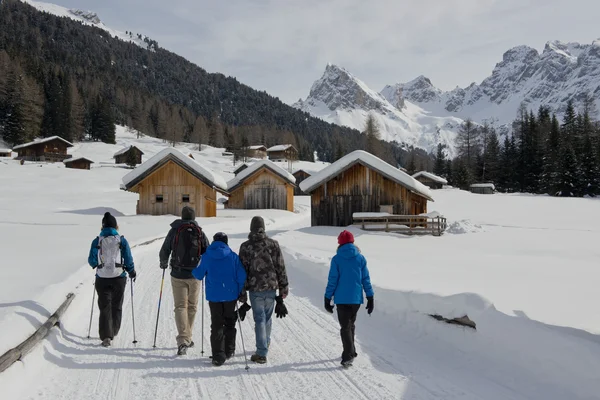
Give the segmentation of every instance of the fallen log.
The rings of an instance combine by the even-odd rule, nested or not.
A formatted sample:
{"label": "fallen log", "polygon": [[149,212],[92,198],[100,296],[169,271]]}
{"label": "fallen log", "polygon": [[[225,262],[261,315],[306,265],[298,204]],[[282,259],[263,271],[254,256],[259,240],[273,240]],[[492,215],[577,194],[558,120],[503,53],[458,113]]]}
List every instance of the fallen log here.
{"label": "fallen log", "polygon": [[4,371],[17,361],[22,360],[24,356],[30,352],[39,342],[47,336],[52,328],[60,323],[60,319],[67,309],[75,296],[73,293],[69,293],[66,299],[57,310],[40,328],[26,340],[14,348],[8,351],[0,357],[0,372]]}
{"label": "fallen log", "polygon": [[441,321],[445,322],[449,324],[453,324],[468,327],[473,329],[476,330],[476,323],[470,319],[467,315],[461,316],[463,317],[453,318],[449,319],[437,314],[427,314],[431,317],[439,321]]}

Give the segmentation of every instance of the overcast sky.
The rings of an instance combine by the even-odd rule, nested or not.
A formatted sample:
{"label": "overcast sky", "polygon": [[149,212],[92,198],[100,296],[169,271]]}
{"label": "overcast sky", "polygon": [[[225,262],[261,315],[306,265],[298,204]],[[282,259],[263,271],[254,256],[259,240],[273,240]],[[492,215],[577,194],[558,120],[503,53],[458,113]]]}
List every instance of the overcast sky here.
{"label": "overcast sky", "polygon": [[554,40],[583,42],[587,44],[600,37],[600,1],[596,0],[177,0],[45,0],[63,6],[95,11],[107,25],[119,30],[145,34],[158,41],[160,46],[179,54],[209,71],[233,76],[256,89],[264,90],[288,103],[306,97],[313,82],[321,76],[328,61],[343,66],[378,92],[387,84],[409,81],[420,75],[428,76],[436,86],[446,90],[483,80],[490,73],[505,51],[516,45],[526,44],[541,51],[547,41]]}

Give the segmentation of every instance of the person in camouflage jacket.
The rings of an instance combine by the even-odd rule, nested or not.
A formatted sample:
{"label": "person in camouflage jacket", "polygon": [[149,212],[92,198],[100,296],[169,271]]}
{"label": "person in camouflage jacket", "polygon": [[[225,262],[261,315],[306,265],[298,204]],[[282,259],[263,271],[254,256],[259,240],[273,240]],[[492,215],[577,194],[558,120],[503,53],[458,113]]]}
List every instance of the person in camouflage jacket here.
{"label": "person in camouflage jacket", "polygon": [[[276,298],[276,291],[279,290],[280,301],[288,296],[288,280],[284,260],[278,242],[266,236],[264,221],[262,217],[257,216],[252,219],[250,228],[249,239],[240,246],[239,257],[247,273],[245,288],[249,293],[255,324],[256,346],[257,350],[250,360],[259,363],[265,363],[270,342],[272,319]],[[245,290],[240,297],[240,302],[247,302],[247,297]]]}

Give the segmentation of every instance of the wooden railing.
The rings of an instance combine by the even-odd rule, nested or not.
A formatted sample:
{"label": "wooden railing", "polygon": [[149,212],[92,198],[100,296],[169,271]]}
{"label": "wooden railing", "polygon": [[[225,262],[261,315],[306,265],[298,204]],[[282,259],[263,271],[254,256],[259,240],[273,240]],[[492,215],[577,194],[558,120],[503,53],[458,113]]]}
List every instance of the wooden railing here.
{"label": "wooden railing", "polygon": [[407,234],[420,234],[437,236],[441,236],[447,227],[447,223],[446,218],[442,216],[408,215],[384,215],[353,216],[354,225],[360,226],[362,230],[371,231],[397,232]]}

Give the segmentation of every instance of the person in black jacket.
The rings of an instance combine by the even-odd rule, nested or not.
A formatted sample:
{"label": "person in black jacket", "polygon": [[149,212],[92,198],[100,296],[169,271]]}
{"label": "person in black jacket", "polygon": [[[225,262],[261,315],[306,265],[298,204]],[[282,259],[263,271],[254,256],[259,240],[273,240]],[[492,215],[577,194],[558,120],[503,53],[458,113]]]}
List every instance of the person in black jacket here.
{"label": "person in black jacket", "polygon": [[178,355],[185,355],[188,347],[193,347],[192,333],[200,292],[200,281],[194,278],[192,271],[199,265],[201,256],[209,246],[209,241],[204,233],[195,221],[195,212],[193,208],[186,206],[182,208],[182,218],[174,221],[160,251],[160,269],[167,269],[170,257],[171,279],[175,308],[175,319],[178,332],[177,339]]}

